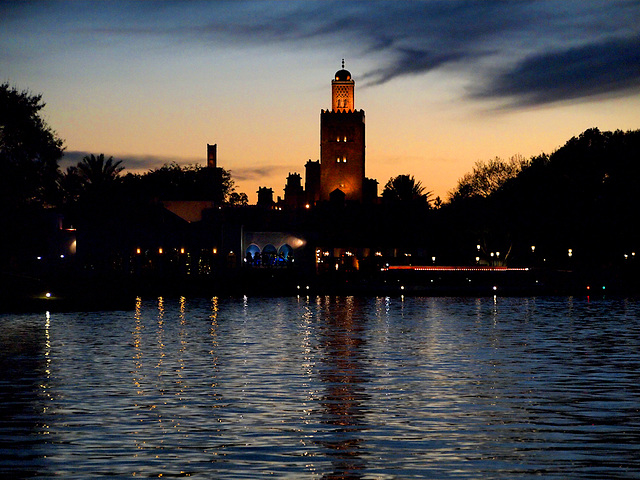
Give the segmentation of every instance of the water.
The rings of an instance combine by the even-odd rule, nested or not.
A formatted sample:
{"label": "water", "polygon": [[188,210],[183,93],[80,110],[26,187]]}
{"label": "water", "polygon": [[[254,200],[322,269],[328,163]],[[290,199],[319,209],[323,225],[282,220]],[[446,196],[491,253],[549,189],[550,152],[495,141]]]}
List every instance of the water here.
{"label": "water", "polygon": [[625,479],[640,478],[640,301],[561,298],[357,298],[314,297],[266,299],[138,299],[135,311],[0,316],[0,478],[137,478],[141,477],[347,479],[475,478]]}

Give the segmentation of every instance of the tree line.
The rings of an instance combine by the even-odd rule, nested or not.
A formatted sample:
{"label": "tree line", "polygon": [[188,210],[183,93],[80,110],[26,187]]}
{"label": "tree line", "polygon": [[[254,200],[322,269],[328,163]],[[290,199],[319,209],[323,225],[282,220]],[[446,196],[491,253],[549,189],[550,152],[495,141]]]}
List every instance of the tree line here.
{"label": "tree line", "polygon": [[52,213],[57,212],[64,216],[66,224],[88,231],[103,232],[111,228],[121,228],[129,222],[134,224],[159,200],[210,200],[219,205],[247,205],[247,194],[237,192],[230,172],[220,168],[211,169],[195,165],[182,165],[170,163],[142,174],[126,173],[122,160],[116,160],[103,154],[87,154],[77,164],[62,170],[58,165],[64,154],[64,142],[43,118],[42,111],[45,106],[41,94],[35,94],[4,83],[0,85],[0,218],[6,231],[0,240],[1,255],[0,270],[17,270],[16,260],[25,252],[46,251],[44,232],[51,231]]}
{"label": "tree line", "polygon": [[[304,227],[319,229],[329,235],[351,237],[355,243],[373,242],[383,246],[395,246],[452,264],[499,262],[511,264],[542,264],[560,267],[569,263],[602,267],[640,254],[640,236],[636,220],[640,205],[640,130],[603,132],[594,127],[569,140],[556,151],[526,159],[518,155],[506,160],[497,158],[477,162],[470,172],[461,177],[447,199],[433,198],[425,186],[408,173],[393,177],[385,184],[379,205],[342,210],[340,216],[323,206],[310,213]],[[247,195],[236,192],[230,172],[193,165],[168,164],[141,174],[125,173],[123,162],[101,154],[88,154],[78,164],[61,171],[58,164],[64,153],[63,142],[42,118],[43,96],[19,90],[6,83],[0,86],[0,215],[6,230],[1,241],[3,269],[12,261],[7,252],[34,249],[44,241],[39,233],[45,220],[42,212],[60,211],[68,222],[87,232],[95,231],[95,241],[99,243],[102,231],[122,229],[123,224],[135,228],[142,218],[148,218],[158,200],[210,200],[220,205],[247,205]]]}

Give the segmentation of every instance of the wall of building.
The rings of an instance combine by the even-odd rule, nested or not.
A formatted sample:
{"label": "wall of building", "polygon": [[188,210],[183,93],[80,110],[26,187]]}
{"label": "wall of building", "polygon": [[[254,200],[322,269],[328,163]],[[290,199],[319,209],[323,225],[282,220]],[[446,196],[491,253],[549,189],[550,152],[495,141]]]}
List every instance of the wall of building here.
{"label": "wall of building", "polygon": [[328,201],[332,192],[337,189],[341,190],[345,195],[347,201],[356,201],[361,202],[363,198],[363,185],[365,173],[365,118],[364,111],[345,112],[323,111],[321,113],[321,162],[320,201]]}

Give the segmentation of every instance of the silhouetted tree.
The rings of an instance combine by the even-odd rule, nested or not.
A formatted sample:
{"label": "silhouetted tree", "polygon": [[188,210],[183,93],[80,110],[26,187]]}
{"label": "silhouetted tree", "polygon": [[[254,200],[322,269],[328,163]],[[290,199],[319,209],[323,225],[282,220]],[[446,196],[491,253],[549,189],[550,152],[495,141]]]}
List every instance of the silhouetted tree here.
{"label": "silhouetted tree", "polygon": [[476,162],[472,172],[464,175],[458,182],[456,189],[449,194],[452,201],[478,196],[481,197],[487,197],[503,186],[507,180],[516,176],[528,163],[522,156],[516,155],[505,161],[497,157],[487,162],[480,161]]}
{"label": "silhouetted tree", "polygon": [[[2,229],[0,236],[0,272],[13,272],[24,273],[31,259],[45,251],[47,247],[47,234],[55,229],[55,218],[51,210],[46,208],[56,202],[58,170],[58,163],[63,151],[63,142],[41,117],[41,112],[45,105],[41,95],[34,95],[26,91],[20,91],[4,82],[0,87],[0,222]],[[4,278],[0,275],[0,289],[4,288]]]}
{"label": "silhouetted tree", "polygon": [[120,174],[125,169],[121,160],[115,161],[112,156],[105,160],[104,154],[95,155],[91,154],[86,156],[75,166],[69,166],[58,182],[63,204],[67,205],[80,202],[80,208],[87,209],[96,208],[98,204],[113,204],[116,200],[115,196],[122,193],[116,189],[121,179]]}
{"label": "silhouetted tree", "polygon": [[429,198],[432,192],[426,192],[420,181],[416,181],[414,177],[409,175],[399,175],[389,179],[384,188],[382,195],[383,201],[387,203],[420,204],[430,206],[430,202]]}
{"label": "silhouetted tree", "polygon": [[25,205],[41,205],[52,202],[55,198],[58,173],[58,160],[63,156],[63,142],[41,117],[41,110],[46,106],[42,101],[42,95],[33,95],[26,91],[20,91],[4,82],[0,87],[0,208],[13,208]]}
{"label": "silhouetted tree", "polygon": [[114,161],[113,156],[105,160],[104,153],[97,156],[91,155],[83,157],[82,161],[77,166],[77,173],[86,186],[91,186],[95,188],[99,188],[105,185],[111,184],[116,181],[120,173],[126,168],[122,165],[122,160]]}
{"label": "silhouetted tree", "polygon": [[228,203],[233,206],[244,206],[248,205],[248,197],[245,193],[241,193],[233,192],[229,195],[229,199]]}
{"label": "silhouetted tree", "polygon": [[242,201],[242,194],[238,194],[231,199],[231,195],[235,192],[234,182],[229,171],[219,168],[214,169],[197,165],[190,165],[182,166],[174,162],[144,174],[140,179],[145,191],[153,197],[166,200],[212,200],[218,203],[230,203],[234,201]]}

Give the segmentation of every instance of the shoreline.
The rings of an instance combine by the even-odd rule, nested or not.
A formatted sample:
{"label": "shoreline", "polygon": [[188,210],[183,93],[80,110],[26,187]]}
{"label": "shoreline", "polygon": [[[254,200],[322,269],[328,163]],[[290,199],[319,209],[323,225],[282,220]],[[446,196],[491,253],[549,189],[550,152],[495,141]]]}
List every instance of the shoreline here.
{"label": "shoreline", "polygon": [[373,275],[356,272],[303,275],[293,270],[264,269],[230,271],[220,275],[173,277],[109,276],[82,276],[42,279],[3,275],[0,299],[0,313],[17,313],[55,311],[88,311],[133,310],[136,297],[244,297],[279,297],[327,295],[336,296],[419,297],[475,297],[574,296],[600,298],[604,296],[633,297],[640,295],[640,285],[620,275],[572,271],[532,269],[518,272],[418,271],[382,272]]}

